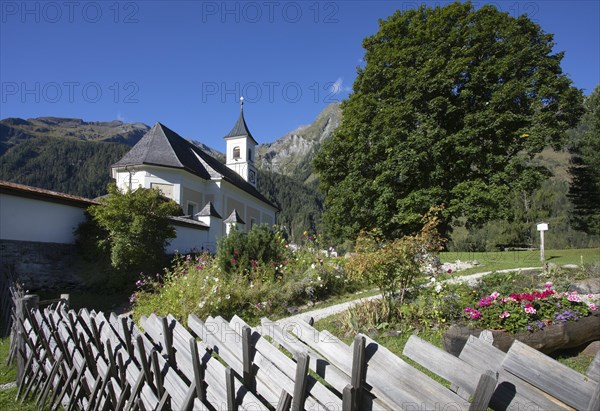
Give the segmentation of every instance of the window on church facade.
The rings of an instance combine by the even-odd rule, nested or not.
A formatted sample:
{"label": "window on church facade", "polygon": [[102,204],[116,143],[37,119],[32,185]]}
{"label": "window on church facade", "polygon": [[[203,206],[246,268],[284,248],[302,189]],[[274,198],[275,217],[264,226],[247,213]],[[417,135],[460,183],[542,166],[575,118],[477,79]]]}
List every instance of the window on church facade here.
{"label": "window on church facade", "polygon": [[196,204],[191,202],[188,202],[187,207],[187,215],[194,216],[194,215],[196,211]]}
{"label": "window on church facade", "polygon": [[233,148],[233,158],[235,159],[239,159],[241,156],[240,152],[240,148],[241,147],[237,146]]}

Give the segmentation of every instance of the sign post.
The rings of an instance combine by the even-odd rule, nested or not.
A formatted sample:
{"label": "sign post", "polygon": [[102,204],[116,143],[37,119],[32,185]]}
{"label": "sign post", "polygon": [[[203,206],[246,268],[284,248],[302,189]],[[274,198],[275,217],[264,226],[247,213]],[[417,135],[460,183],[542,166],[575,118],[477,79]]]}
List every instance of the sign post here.
{"label": "sign post", "polygon": [[548,224],[549,223],[543,223],[543,222],[537,224],[537,229],[540,233],[540,259],[543,264],[545,260],[544,251],[544,232],[548,230],[549,229]]}

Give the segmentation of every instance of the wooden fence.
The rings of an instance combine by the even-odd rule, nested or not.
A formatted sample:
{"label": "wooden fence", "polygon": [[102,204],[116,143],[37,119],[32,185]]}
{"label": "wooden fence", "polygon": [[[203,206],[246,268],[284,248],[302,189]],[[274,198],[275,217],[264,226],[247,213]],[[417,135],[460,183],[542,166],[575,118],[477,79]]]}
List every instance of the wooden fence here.
{"label": "wooden fence", "polygon": [[0,267],[0,337],[5,337],[9,335],[12,329],[13,319],[15,315],[15,306],[14,301],[24,296],[24,292],[21,286],[15,279],[11,267]]}
{"label": "wooden fence", "polygon": [[319,331],[304,321],[280,324],[263,318],[262,325],[253,329],[236,316],[229,322],[219,317],[210,317],[203,321],[191,314],[186,328],[172,317],[143,317],[139,329],[129,317],[110,315],[83,309],[76,313],[62,302],[42,310],[34,308],[36,299],[26,297],[19,302],[19,349],[20,367],[17,400],[34,396],[40,409],[57,409],[61,403],[65,409],[104,410],[327,410],[406,410],[519,409],[599,409],[599,379],[600,355],[596,357],[587,375],[582,375],[517,342],[505,355],[483,339],[470,338],[459,358],[455,357],[413,335],[407,343],[404,354],[450,382],[451,388],[440,384],[369,338],[359,333],[350,347],[327,331]]}

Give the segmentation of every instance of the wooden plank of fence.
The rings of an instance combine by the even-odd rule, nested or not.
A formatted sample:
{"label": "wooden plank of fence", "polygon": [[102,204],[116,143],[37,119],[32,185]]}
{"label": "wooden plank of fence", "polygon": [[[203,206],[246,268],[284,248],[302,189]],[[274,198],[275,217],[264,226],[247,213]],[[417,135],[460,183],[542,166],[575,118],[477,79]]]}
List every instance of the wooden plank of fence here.
{"label": "wooden plank of fence", "polygon": [[459,358],[484,373],[489,369],[498,373],[498,380],[496,389],[490,401],[490,408],[497,409],[537,407],[541,409],[563,410],[571,408],[555,398],[514,375],[504,370],[501,366],[506,354],[491,344],[492,341],[487,340],[470,336],[459,356]]}
{"label": "wooden plank of fence", "polygon": [[[254,363],[258,366],[256,376],[269,385],[274,396],[283,388],[292,393],[296,374],[296,364],[284,354],[267,341],[258,335],[254,337],[256,350]],[[306,400],[308,409],[341,409],[341,399],[310,375],[307,378],[308,396]],[[239,338],[230,338],[233,351],[239,353],[243,348],[239,341],[243,339],[242,331],[246,329],[250,330],[249,326],[236,316],[229,323],[221,317],[217,317],[213,320],[226,335],[237,334]]]}
{"label": "wooden plank of fence", "polygon": [[[276,322],[271,321],[267,318],[261,319],[263,335],[268,336],[281,345],[295,357],[301,352],[305,352],[309,354],[310,360],[310,368],[318,375],[330,384],[340,393],[341,393],[350,380],[350,376],[342,371],[321,355],[303,343],[293,334],[289,330],[285,330],[279,326]],[[234,322],[235,316],[232,320]]]}
{"label": "wooden plank of fence", "polygon": [[162,328],[164,340],[164,345],[168,356],[168,360],[172,367],[177,367],[177,365],[175,357],[175,353],[173,345],[173,333],[167,322],[167,318],[163,316],[162,321]]}
{"label": "wooden plank of fence", "polygon": [[[297,321],[292,324],[288,323],[285,331],[276,325],[270,324],[268,319],[262,319],[263,329],[267,326],[277,340],[285,346],[285,344],[299,344],[305,348],[299,350],[309,350],[310,354],[318,352],[323,355],[326,362],[332,366],[330,370],[338,370],[333,373],[341,373],[343,381],[343,385],[339,389],[340,393],[350,381],[351,368],[352,349],[330,334],[323,333],[323,335],[303,321]],[[385,393],[388,391],[395,391],[389,386],[385,391],[377,392],[378,388],[374,388],[376,392],[363,396],[363,401],[362,408],[372,408],[397,409],[401,407],[402,401],[397,402]],[[374,400],[371,394],[375,395]]]}
{"label": "wooden plank of fence", "polygon": [[[242,347],[241,335],[235,332],[231,327],[219,320],[209,317],[205,323],[196,319],[188,320],[188,324],[193,331],[201,338],[234,370],[240,375],[243,375]],[[287,381],[285,375],[279,370],[269,366],[268,362],[263,362],[260,356],[255,357],[256,373],[256,389],[268,402],[277,403],[277,393]],[[257,399],[252,398],[252,403],[260,403]],[[250,398],[255,396],[250,393],[246,393]],[[244,386],[244,390],[249,389]]]}
{"label": "wooden plank of fence", "polygon": [[[206,366],[205,379],[207,383],[206,388],[206,402],[212,404],[217,408],[226,403],[224,374],[225,368],[218,360],[206,352],[207,346],[203,343],[198,342],[199,352],[205,353],[202,357],[203,364]],[[193,336],[177,322],[172,322],[174,325],[173,331],[174,335],[173,342],[175,348],[177,352],[176,357],[179,363],[179,369],[185,374],[191,377],[194,375],[191,351],[189,347],[189,340]],[[162,335],[162,320],[154,315],[149,316],[151,317],[141,319],[141,323],[145,330],[154,338],[160,338]],[[187,337],[187,345],[182,341]]]}
{"label": "wooden plank of fence", "polygon": [[365,351],[366,341],[364,336],[358,335],[354,339],[352,366],[351,383],[352,390],[349,392],[352,399],[351,409],[358,409],[360,405],[363,391],[366,389],[365,385],[366,379],[367,365],[365,355]]}
{"label": "wooden plank of fence", "polygon": [[497,382],[497,373],[489,370],[483,374],[479,377],[478,384],[473,395],[470,407],[469,408],[470,411],[475,411],[487,409],[494,393]]}
{"label": "wooden plank of fence", "polygon": [[408,340],[403,350],[403,354],[441,377],[467,390],[469,395],[474,395],[478,382],[482,372],[460,359],[424,340],[423,340],[413,334]]}
{"label": "wooden plank of fence", "polygon": [[506,356],[502,365],[504,369],[548,393],[567,404],[578,409],[586,409],[597,385],[596,381],[591,381],[585,376],[564,365],[559,363],[546,355],[516,340],[511,347]]}
{"label": "wooden plank of fence", "polygon": [[423,404],[428,409],[440,404],[455,404],[458,409],[467,408],[465,401],[456,394],[405,362],[386,348],[366,336],[366,355],[368,359],[368,366],[366,383],[373,387],[371,391],[378,396],[383,395],[390,397],[398,404],[402,404],[408,407],[415,404]]}
{"label": "wooden plank of fence", "polygon": [[[295,365],[293,361],[282,352],[266,340],[259,334],[255,332],[254,343],[256,351],[255,362],[258,361],[262,362],[263,357],[267,360],[272,363],[289,378],[292,379],[295,377]],[[342,404],[338,396],[331,391],[320,382],[309,375],[308,378],[309,394],[319,402],[324,408],[331,409],[340,409]],[[245,329],[250,329],[250,327],[238,317],[234,316],[230,322],[234,330]],[[281,380],[280,377],[275,379]],[[310,359],[310,355],[307,357]]]}
{"label": "wooden plank of fence", "polygon": [[238,411],[238,405],[236,399],[235,381],[235,377],[233,371],[230,367],[227,367],[225,372],[227,400],[227,409],[231,411]]}
{"label": "wooden plank of fence", "polygon": [[[119,336],[118,332],[129,332],[130,337],[135,326],[127,321],[123,322],[116,317],[112,317],[113,321],[108,320],[100,313],[95,313],[94,320],[98,326],[100,339],[105,341],[104,348],[106,354],[106,347],[111,346],[110,341],[115,341],[115,348],[113,355],[116,359],[117,374],[116,377],[123,388],[128,381],[130,387],[135,385],[135,383],[139,377],[139,373],[136,364],[140,364],[141,358],[138,352],[138,356],[130,357],[124,337]],[[152,409],[158,404],[159,400],[150,381],[144,384],[140,389],[140,395],[146,407]],[[152,344],[142,340],[141,343],[144,349]],[[144,339],[145,337],[138,331],[136,335]],[[110,360],[106,363],[102,362],[108,368],[110,368]],[[122,358],[126,358],[125,362]]]}
{"label": "wooden plank of fence", "polygon": [[61,362],[63,358],[62,354],[59,354],[56,358],[56,360],[52,367],[44,384],[42,387],[40,394],[37,400],[36,404],[38,408],[42,408],[46,401],[50,391],[54,389],[55,385],[55,378],[59,371]]}
{"label": "wooden plank of fence", "polygon": [[196,389],[196,397],[201,401],[206,401],[205,369],[205,365],[201,361],[198,350],[198,346],[195,339],[193,337],[189,339],[192,362],[194,377],[194,381]]}
{"label": "wooden plank of fence", "polygon": [[307,379],[308,368],[309,361],[307,353],[300,353],[299,356],[296,367],[295,380],[294,390],[292,400],[291,411],[300,411],[304,410],[304,406],[306,401]]}
{"label": "wooden plank of fence", "polygon": [[279,399],[277,404],[276,411],[289,411],[291,407],[292,399],[292,397],[287,391],[282,389]]}
{"label": "wooden plank of fence", "polygon": [[243,372],[243,379],[244,385],[251,389],[255,389],[255,378],[253,370],[253,359],[255,354],[255,350],[251,338],[251,331],[250,327],[246,326],[242,328],[242,350]]}
{"label": "wooden plank of fence", "polygon": [[587,367],[586,375],[597,382],[600,382],[600,351],[598,352],[597,352],[593,360],[590,364],[588,368]]}
{"label": "wooden plank of fence", "polygon": [[[303,321],[299,321],[294,324],[295,334],[306,344],[323,355],[333,364],[347,375],[350,376],[352,371],[351,368],[353,352],[351,348],[343,343],[336,337],[325,331],[321,333]],[[372,386],[370,392],[378,398],[386,403],[388,407],[395,408],[401,408],[403,404],[413,403],[418,404],[419,398],[404,392],[404,390],[396,390],[390,386],[390,382],[386,375],[389,371],[384,368],[379,371],[372,370],[371,358],[369,361],[369,370],[367,373],[367,383]]]}

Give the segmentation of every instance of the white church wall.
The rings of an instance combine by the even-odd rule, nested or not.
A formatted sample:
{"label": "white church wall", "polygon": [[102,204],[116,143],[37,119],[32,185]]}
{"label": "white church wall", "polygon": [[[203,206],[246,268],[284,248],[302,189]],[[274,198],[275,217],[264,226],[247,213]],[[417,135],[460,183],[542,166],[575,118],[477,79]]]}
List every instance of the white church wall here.
{"label": "white church wall", "polygon": [[184,226],[175,225],[177,237],[171,241],[171,242],[166,248],[166,253],[173,254],[176,252],[183,254],[193,251],[198,252],[204,250],[212,252],[216,252],[216,242],[211,241],[207,230],[200,230],[195,228]]}

